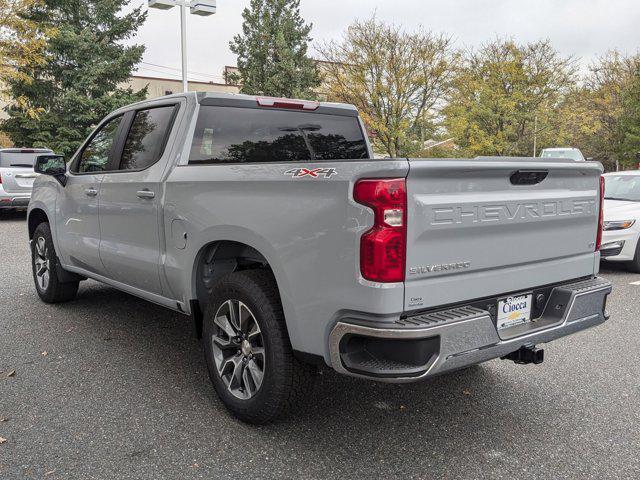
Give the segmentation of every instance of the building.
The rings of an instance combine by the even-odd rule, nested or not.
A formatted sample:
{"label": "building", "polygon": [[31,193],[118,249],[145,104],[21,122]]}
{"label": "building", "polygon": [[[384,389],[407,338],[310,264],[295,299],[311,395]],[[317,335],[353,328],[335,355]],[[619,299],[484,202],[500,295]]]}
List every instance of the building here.
{"label": "building", "polygon": [[[181,79],[150,76],[133,75],[127,83],[134,91],[138,91],[146,86],[148,90],[147,98],[155,98],[176,93],[182,92],[183,88]],[[239,87],[230,83],[222,83],[198,81],[188,81],[189,91],[206,92],[214,92],[239,93]]]}

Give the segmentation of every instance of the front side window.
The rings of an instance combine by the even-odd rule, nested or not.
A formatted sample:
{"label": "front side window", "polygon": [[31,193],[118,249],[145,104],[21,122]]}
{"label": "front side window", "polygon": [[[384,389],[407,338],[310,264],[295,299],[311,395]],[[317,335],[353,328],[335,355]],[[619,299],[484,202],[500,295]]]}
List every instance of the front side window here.
{"label": "front side window", "polygon": [[368,152],[362,130],[356,117],[303,112],[230,107],[202,106],[198,117],[189,159],[191,164],[208,163],[287,162],[309,160],[331,160],[368,158]]}
{"label": "front side window", "polygon": [[175,106],[161,107],[137,111],[131,125],[121,157],[120,170],[142,170],[156,163],[162,155],[164,149],[166,136],[172,123]]}
{"label": "front side window", "polygon": [[120,116],[110,120],[102,126],[82,152],[77,169],[77,173],[104,172],[108,166],[111,151],[120,123],[122,117]]}

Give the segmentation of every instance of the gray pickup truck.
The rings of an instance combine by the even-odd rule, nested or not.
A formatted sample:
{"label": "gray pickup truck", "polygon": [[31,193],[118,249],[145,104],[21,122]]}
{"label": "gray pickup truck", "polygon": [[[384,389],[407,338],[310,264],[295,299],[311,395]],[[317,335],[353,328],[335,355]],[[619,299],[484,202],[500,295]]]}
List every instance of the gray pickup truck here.
{"label": "gray pickup truck", "polygon": [[539,345],[602,323],[611,283],[598,277],[602,187],[600,164],[557,159],[511,158],[374,160],[363,125],[354,106],[235,95],[189,93],[138,103],[111,113],[68,162],[56,155],[40,155],[28,219],[35,287],[43,302],[71,301],[81,280],[90,278],[190,316],[203,344],[211,380],[223,403],[240,419],[258,424],[275,419],[300,399],[319,366],[328,365],[340,373],[389,382],[410,382],[500,357],[520,363],[541,363],[544,354]]}

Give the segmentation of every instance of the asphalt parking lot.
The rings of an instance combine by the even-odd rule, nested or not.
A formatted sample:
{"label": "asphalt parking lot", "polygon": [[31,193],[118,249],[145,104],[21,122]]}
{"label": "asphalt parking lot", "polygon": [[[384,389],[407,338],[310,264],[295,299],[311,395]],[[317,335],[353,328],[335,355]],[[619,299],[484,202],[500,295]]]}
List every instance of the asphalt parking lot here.
{"label": "asphalt parking lot", "polygon": [[640,478],[640,319],[640,285],[632,285],[640,276],[607,267],[601,272],[616,285],[608,304],[612,319],[602,326],[545,346],[546,362],[539,366],[518,366],[499,359],[468,370],[410,385],[385,385],[343,377],[328,371],[318,377],[316,389],[290,418],[273,425],[256,428],[242,424],[229,416],[215,395],[208,378],[199,343],[193,338],[188,318],[91,281],[82,283],[77,300],[53,307],[39,302],[32,284],[24,213],[0,213],[0,438],[0,478],[92,479],[289,478]]}

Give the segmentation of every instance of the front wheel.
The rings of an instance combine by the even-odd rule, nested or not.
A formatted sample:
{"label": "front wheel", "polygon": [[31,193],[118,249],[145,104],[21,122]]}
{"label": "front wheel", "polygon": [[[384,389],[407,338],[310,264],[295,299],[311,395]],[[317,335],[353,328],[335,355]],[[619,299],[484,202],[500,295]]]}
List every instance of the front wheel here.
{"label": "front wheel", "polygon": [[47,303],[58,303],[72,300],[76,296],[79,285],[78,281],[66,282],[60,282],[57,270],[62,268],[59,263],[54,247],[49,224],[45,222],[38,225],[34,233],[31,244],[33,277],[37,293],[42,300]]}
{"label": "front wheel", "polygon": [[269,422],[282,415],[300,400],[309,385],[312,375],[311,367],[301,363],[294,357],[286,328],[284,317],[275,280],[270,272],[263,270],[250,270],[230,274],[221,279],[212,290],[209,303],[205,311],[203,329],[204,350],[210,377],[217,393],[226,407],[238,418],[249,423],[260,424]]}

